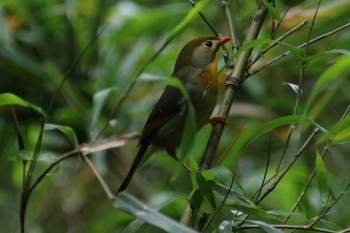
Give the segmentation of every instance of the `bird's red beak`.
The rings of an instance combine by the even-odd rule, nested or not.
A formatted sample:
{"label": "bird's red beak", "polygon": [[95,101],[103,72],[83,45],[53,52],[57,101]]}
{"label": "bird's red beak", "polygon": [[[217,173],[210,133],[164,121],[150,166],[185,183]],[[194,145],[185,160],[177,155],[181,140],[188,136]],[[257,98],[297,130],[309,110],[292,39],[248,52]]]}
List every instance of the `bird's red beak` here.
{"label": "bird's red beak", "polygon": [[231,37],[225,36],[224,37],[220,37],[219,39],[220,43],[220,45],[222,45],[231,40]]}

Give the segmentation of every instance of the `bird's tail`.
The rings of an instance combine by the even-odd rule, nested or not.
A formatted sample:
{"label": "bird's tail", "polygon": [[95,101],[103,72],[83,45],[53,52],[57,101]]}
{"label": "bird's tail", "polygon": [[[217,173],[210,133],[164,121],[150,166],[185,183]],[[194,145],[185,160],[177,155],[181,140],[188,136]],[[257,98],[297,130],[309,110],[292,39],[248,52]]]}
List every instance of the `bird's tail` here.
{"label": "bird's tail", "polygon": [[124,191],[128,186],[136,170],[145,160],[144,158],[143,158],[146,151],[147,151],[148,145],[141,145],[140,149],[139,149],[137,154],[126,177],[119,188],[115,194],[117,194],[120,192]]}

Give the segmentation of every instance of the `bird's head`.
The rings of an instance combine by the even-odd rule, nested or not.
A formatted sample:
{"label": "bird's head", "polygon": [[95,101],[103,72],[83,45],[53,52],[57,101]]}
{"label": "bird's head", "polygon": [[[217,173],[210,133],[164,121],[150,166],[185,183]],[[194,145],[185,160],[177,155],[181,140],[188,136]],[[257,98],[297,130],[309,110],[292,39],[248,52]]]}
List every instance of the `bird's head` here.
{"label": "bird's head", "polygon": [[232,39],[229,37],[224,37],[218,38],[214,36],[203,36],[193,39],[186,44],[181,51],[176,61],[175,70],[180,69],[187,66],[200,67],[205,67],[209,65],[215,61],[216,64],[217,52],[221,45],[225,44],[227,42]]}

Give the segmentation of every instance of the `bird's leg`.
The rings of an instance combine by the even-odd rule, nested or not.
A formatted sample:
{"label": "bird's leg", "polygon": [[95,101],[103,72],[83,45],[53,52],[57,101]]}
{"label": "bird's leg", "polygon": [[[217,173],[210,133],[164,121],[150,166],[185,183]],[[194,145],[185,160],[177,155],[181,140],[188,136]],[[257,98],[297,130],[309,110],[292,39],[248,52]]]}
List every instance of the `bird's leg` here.
{"label": "bird's leg", "polygon": [[190,174],[191,174],[191,170],[186,164],[181,161],[180,160],[173,151],[169,150],[167,150],[168,154],[175,160],[179,163],[180,163],[183,168]]}
{"label": "bird's leg", "polygon": [[213,127],[216,123],[220,122],[222,123],[227,127],[231,126],[230,125],[228,122],[226,117],[224,116],[213,116],[215,117],[211,117],[208,121],[208,123],[212,124]]}

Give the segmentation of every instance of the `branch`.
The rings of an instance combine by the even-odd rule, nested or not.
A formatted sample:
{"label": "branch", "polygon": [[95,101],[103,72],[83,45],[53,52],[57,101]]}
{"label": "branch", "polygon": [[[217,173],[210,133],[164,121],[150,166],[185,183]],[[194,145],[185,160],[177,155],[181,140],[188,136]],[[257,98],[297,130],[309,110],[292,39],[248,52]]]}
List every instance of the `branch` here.
{"label": "branch", "polygon": [[[237,59],[234,69],[227,70],[227,74],[226,89],[224,96],[223,102],[220,107],[218,114],[218,116],[222,116],[224,119],[228,116],[233,100],[235,92],[239,87],[242,80],[247,67],[248,61],[252,52],[252,48],[241,53]],[[200,170],[204,170],[210,168],[212,164],[215,153],[220,139],[225,126],[223,122],[218,122],[213,125],[213,130],[211,134],[204,154],[200,166]],[[267,13],[267,9],[264,4],[260,1],[258,8],[258,10],[252,21],[250,29],[246,37],[245,42],[247,43],[251,41],[256,39],[261,29],[264,20]]]}
{"label": "branch", "polygon": [[[297,48],[301,48],[305,47],[309,45],[317,42],[338,32],[348,27],[350,27],[350,23],[348,23],[331,31],[327,33],[321,35],[313,39],[308,42],[302,44],[298,46],[297,47]],[[265,68],[271,65],[277,61],[285,57],[290,54],[291,54],[291,51],[286,51],[286,52],[282,54],[270,61],[264,65],[252,71],[250,70],[244,78],[244,80],[245,80],[264,69]]]}
{"label": "branch", "polygon": [[303,145],[294,157],[294,159],[290,162],[286,168],[282,173],[282,174],[277,177],[276,178],[276,179],[271,185],[268,189],[256,202],[256,204],[260,203],[267,195],[273,191],[278,184],[290,169],[298,159],[302,153],[303,153],[306,148],[314,138],[317,134],[319,130],[320,129],[316,128]]}
{"label": "branch", "polygon": [[[273,225],[268,225],[275,228],[286,229],[297,230],[308,231],[312,230],[312,231],[328,233],[335,233],[339,231],[336,231],[323,228],[314,227],[310,227],[297,225],[292,225],[272,224]],[[247,224],[240,226],[239,230],[240,229],[261,229],[261,226],[256,224]]]}
{"label": "branch", "polygon": [[[294,213],[296,209],[299,205],[306,192],[306,191],[309,187],[316,174],[316,168],[314,168],[308,180],[298,198],[294,204],[292,208],[289,212],[290,213],[286,218],[283,223],[284,224],[286,224],[291,217],[292,215],[292,213]],[[322,159],[324,159],[327,153],[335,135],[331,135],[331,136],[323,149],[321,156]],[[348,113],[349,113],[350,109],[350,104],[345,111],[342,117],[338,123],[338,124],[341,123]]]}

